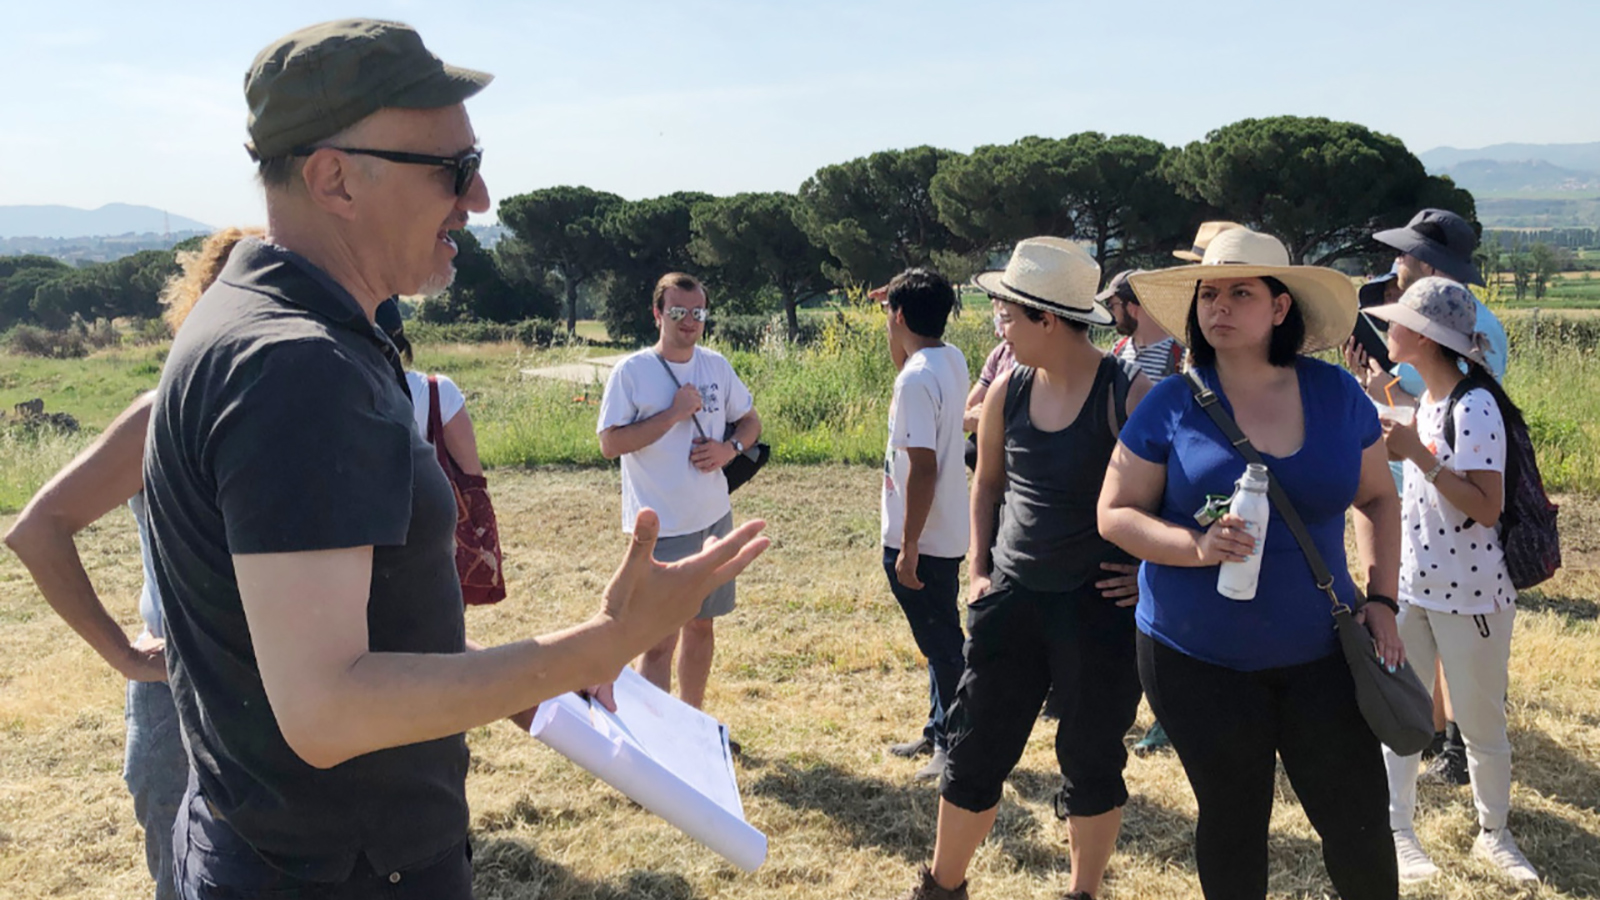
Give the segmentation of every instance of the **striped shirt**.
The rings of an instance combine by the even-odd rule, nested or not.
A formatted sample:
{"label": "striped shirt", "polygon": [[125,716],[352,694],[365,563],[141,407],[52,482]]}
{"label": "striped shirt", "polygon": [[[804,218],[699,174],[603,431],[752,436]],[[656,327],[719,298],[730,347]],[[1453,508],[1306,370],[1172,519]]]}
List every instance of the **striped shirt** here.
{"label": "striped shirt", "polygon": [[1169,337],[1141,349],[1136,348],[1135,343],[1131,337],[1120,339],[1113,350],[1119,360],[1134,362],[1152,383],[1157,382],[1177,371],[1182,351],[1173,338]]}

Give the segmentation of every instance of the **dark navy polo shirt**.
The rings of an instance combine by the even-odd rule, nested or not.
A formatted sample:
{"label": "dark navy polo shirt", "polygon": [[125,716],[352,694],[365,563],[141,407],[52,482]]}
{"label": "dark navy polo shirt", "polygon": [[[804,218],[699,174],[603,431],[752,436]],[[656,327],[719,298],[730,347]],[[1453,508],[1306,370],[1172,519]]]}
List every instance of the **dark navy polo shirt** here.
{"label": "dark navy polo shirt", "polygon": [[436,857],[465,839],[468,817],[464,786],[468,755],[461,735],[366,754],[323,771],[306,764],[287,746],[265,695],[233,570],[232,555],[374,546],[367,616],[370,649],[375,652],[464,653],[463,607],[454,561],[455,500],[432,448],[418,435],[398,356],[346,291],[302,257],[253,239],[240,242],[215,284],[201,298],[173,342],[152,413],[143,471],[156,577],[165,610],[170,681],[200,791],[218,815],[267,861],[299,878],[342,882],[363,854],[377,872],[392,872]]}

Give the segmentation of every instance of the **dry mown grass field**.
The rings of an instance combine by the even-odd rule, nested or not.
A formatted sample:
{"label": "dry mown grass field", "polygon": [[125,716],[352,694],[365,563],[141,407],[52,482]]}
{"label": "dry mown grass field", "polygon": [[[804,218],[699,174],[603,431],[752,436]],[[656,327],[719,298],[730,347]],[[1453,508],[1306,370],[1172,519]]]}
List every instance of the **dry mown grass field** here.
{"label": "dry mown grass field", "polygon": [[[886,898],[899,896],[932,849],[935,789],[908,780],[914,765],[886,754],[886,745],[915,731],[925,706],[925,670],[884,583],[878,547],[877,476],[869,467],[772,467],[737,497],[737,513],[768,518],[775,545],[740,585],[740,609],[723,621],[709,704],[746,747],[739,773],[749,819],[771,837],[770,859],[756,874],[740,873],[506,723],[478,729],[469,737],[475,763],[469,781],[479,898]],[[128,898],[149,895],[138,830],[120,777],[122,684],[46,607],[13,557],[0,558],[0,619],[8,649],[0,668],[0,897]],[[1446,874],[1406,897],[1600,897],[1600,577],[1590,568],[1600,547],[1600,504],[1573,499],[1563,515],[1570,564],[1543,598],[1529,598],[1518,620],[1510,703],[1516,770],[1512,827],[1546,884],[1518,894],[1468,856],[1476,821],[1467,790],[1424,789],[1417,828]],[[617,475],[611,470],[544,470],[493,473],[513,594],[501,607],[469,610],[469,633],[487,643],[527,636],[588,615],[620,552]],[[1056,898],[1067,885],[1065,833],[1049,806],[1059,780],[1051,750],[1052,724],[1041,723],[1005,794],[996,831],[979,852],[971,875],[975,897]],[[1192,858],[1193,799],[1174,756],[1130,760],[1128,779],[1134,796],[1105,897],[1198,898]],[[1315,837],[1281,777],[1271,840],[1273,897],[1328,897]],[[139,572],[132,519],[118,512],[85,536],[87,564],[125,624],[133,628]]]}

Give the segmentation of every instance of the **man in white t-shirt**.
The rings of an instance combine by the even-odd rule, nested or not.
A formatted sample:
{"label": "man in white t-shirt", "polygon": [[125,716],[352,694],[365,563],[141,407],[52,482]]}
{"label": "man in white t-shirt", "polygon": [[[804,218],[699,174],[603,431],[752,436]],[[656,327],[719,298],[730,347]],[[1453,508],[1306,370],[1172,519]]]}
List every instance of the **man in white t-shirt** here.
{"label": "man in white t-shirt", "polygon": [[[701,283],[691,275],[675,272],[662,276],[652,294],[653,315],[661,335],[657,343],[626,358],[612,370],[604,391],[597,428],[602,454],[608,459],[622,458],[622,529],[627,533],[641,508],[654,509],[661,520],[654,558],[667,563],[698,553],[708,538],[725,536],[732,528],[731,506],[723,467],[758,441],[762,427],[750,394],[723,355],[698,345],[708,317],[707,295]],[[698,708],[702,707],[714,651],[714,619],[734,610],[735,584],[731,581],[707,597],[697,617],[639,658],[635,666],[646,679],[670,692],[675,652],[680,699]]]}
{"label": "man in white t-shirt", "polygon": [[881,507],[883,562],[890,588],[905,614],[919,649],[929,661],[930,713],[921,737],[892,747],[891,752],[907,758],[932,752],[934,759],[914,776],[921,781],[941,776],[947,756],[946,720],[963,668],[963,636],[957,604],[960,568],[969,540],[969,511],[964,449],[963,412],[969,385],[969,369],[960,350],[941,341],[956,296],[948,281],[933,271],[914,267],[893,278],[882,305],[886,313],[890,354],[898,369],[890,411]]}

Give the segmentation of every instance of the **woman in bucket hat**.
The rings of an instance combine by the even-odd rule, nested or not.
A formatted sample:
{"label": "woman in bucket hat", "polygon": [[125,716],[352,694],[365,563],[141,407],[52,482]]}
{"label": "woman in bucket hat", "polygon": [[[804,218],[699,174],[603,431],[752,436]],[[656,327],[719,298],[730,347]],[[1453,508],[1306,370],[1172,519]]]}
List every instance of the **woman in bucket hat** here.
{"label": "woman in bucket hat", "polygon": [[[1398,890],[1379,743],[1362,717],[1330,617],[1330,607],[1292,533],[1274,510],[1259,548],[1232,514],[1216,515],[1246,466],[1243,457],[1195,400],[1188,378],[1172,378],[1155,386],[1121,432],[1099,504],[1100,531],[1144,563],[1140,578],[1138,661],[1143,686],[1178,755],[1197,797],[1196,859],[1202,889],[1208,898],[1264,898],[1268,880],[1267,837],[1279,757],[1323,846],[1323,857],[1334,886],[1344,900],[1393,900]],[[1242,228],[1223,232],[1210,243],[1200,264],[1138,274],[1130,280],[1146,311],[1189,345],[1194,372],[1234,418],[1293,502],[1336,579],[1333,588],[1346,605],[1356,601],[1344,550],[1345,513],[1354,509],[1359,561],[1373,599],[1360,613],[1384,662],[1395,667],[1405,659],[1392,608],[1399,554],[1398,506],[1373,405],[1348,373],[1303,354],[1340,345],[1350,333],[1358,307],[1351,281],[1331,269],[1293,265],[1277,239]],[[1231,600],[1217,591],[1219,563],[1242,560],[1255,549],[1261,552],[1260,592],[1249,602]]]}
{"label": "woman in bucket hat", "polygon": [[1017,366],[996,379],[980,413],[978,462],[972,499],[971,592],[965,665],[950,715],[950,756],[943,775],[934,859],[905,900],[966,897],[966,867],[994,823],[1005,780],[1020,759],[1049,690],[1058,706],[1056,754],[1066,781],[1057,809],[1069,822],[1071,864],[1070,898],[1093,898],[1113,851],[1128,793],[1121,773],[1127,760],[1123,737],[1134,720],[1140,694],[1135,656],[1132,605],[1138,595],[1131,560],[1097,533],[1093,507],[1126,409],[1136,407],[1150,385],[1134,364],[1123,364],[1089,342],[1089,325],[1110,323],[1111,315],[1094,299],[1101,269],[1080,245],[1046,236],[1020,241],[1004,271],[980,273],[973,281],[996,301],[999,326],[1014,350]]}
{"label": "woman in bucket hat", "polygon": [[[1388,450],[1406,462],[1402,499],[1403,539],[1399,586],[1401,636],[1412,652],[1414,667],[1431,691],[1437,657],[1450,684],[1455,720],[1465,741],[1480,829],[1471,852],[1519,882],[1539,879],[1506,827],[1510,804],[1511,764],[1505,704],[1516,597],[1496,526],[1503,508],[1510,427],[1521,425],[1521,413],[1484,365],[1486,337],[1475,329],[1476,301],[1463,285],[1442,277],[1423,277],[1406,290],[1397,303],[1371,309],[1368,314],[1391,322],[1386,339],[1392,359],[1413,365],[1426,384],[1414,425],[1384,422]],[[1401,881],[1424,881],[1438,872],[1413,830],[1419,755],[1400,757],[1384,749],[1390,788],[1390,820]],[[1453,433],[1446,433],[1446,409],[1458,393],[1452,414]],[[1457,366],[1466,361],[1468,375]]]}

